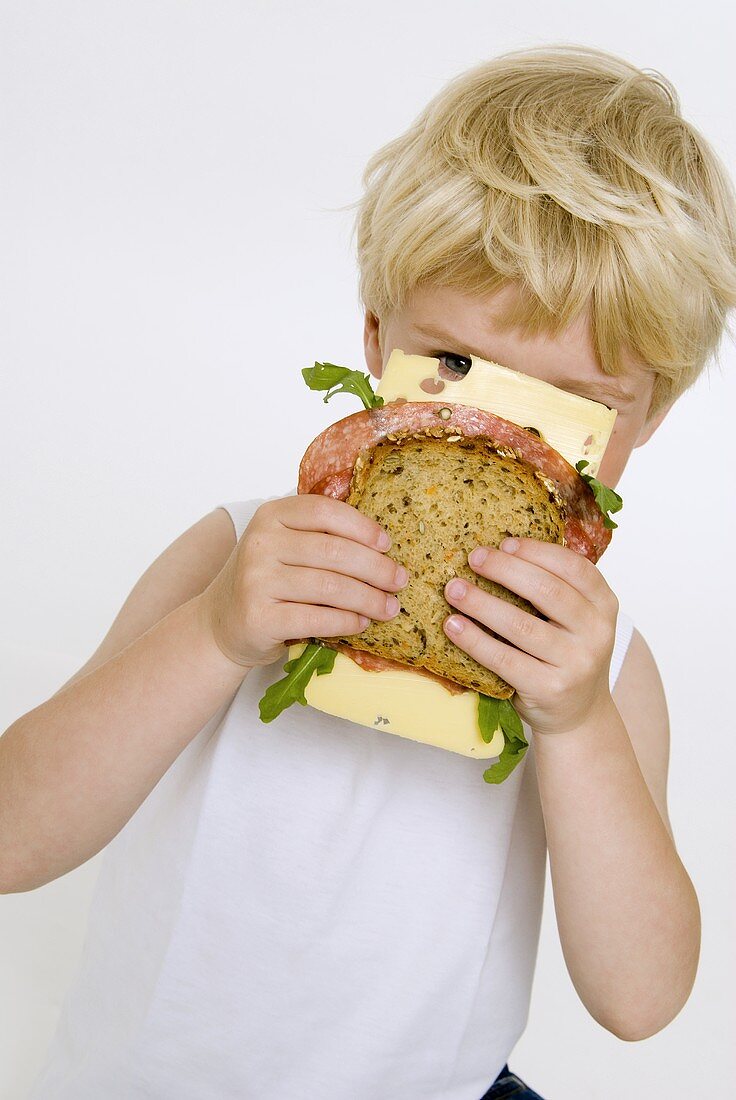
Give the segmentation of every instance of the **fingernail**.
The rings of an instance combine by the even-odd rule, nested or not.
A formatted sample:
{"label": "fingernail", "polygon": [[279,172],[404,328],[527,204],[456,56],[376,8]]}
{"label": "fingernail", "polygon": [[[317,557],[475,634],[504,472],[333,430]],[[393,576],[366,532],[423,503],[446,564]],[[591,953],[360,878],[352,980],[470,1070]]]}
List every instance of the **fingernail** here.
{"label": "fingernail", "polygon": [[380,550],[387,550],[391,545],[391,539],[387,532],[383,531],[379,536],[377,540],[377,545]]}
{"label": "fingernail", "polygon": [[520,544],[518,539],[514,538],[505,538],[500,545],[501,550],[508,553],[513,553],[518,549]]}
{"label": "fingernail", "polygon": [[363,615],[359,615],[359,622],[361,632],[367,626],[370,621],[368,617]]}
{"label": "fingernail", "polygon": [[452,633],[460,633],[463,629],[464,624],[463,624],[462,620],[454,616],[450,616],[445,623],[445,628]]}
{"label": "fingernail", "polygon": [[408,572],[406,568],[402,566],[398,566],[396,570],[394,579],[396,584],[403,586],[408,582]]}
{"label": "fingernail", "polygon": [[465,594],[467,587],[466,583],[458,578],[455,578],[448,583],[446,590],[448,595],[453,599],[460,598]]}
{"label": "fingernail", "polygon": [[471,553],[468,559],[470,564],[475,567],[483,564],[488,555],[488,550],[484,547],[476,547]]}
{"label": "fingernail", "polygon": [[399,601],[396,596],[390,595],[386,599],[386,613],[392,616],[398,613],[400,606]]}

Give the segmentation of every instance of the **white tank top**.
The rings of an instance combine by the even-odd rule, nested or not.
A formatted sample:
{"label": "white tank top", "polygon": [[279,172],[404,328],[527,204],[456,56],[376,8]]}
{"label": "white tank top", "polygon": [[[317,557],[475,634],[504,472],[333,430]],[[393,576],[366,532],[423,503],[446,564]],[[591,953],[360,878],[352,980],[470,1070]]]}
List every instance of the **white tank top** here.
{"label": "white tank top", "polygon": [[[259,720],[258,699],[281,673],[282,661],[250,672],[237,691],[190,743],[103,854],[80,964],[43,1069],[28,1100],[432,1100],[479,1100],[504,1065],[526,1024],[542,909],[546,859],[545,831],[536,781],[533,741],[520,765],[499,787],[482,779],[485,763],[294,705],[269,725]],[[614,684],[633,631],[632,621],[620,613],[610,679]],[[261,500],[225,504],[239,538]]]}

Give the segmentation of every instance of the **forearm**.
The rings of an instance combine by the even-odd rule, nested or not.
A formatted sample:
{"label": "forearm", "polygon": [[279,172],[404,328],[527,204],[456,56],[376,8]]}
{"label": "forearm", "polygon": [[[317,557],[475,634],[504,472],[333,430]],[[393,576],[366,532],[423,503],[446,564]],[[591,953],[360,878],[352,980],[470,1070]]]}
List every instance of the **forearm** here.
{"label": "forearm", "polygon": [[700,944],[700,917],[696,893],[642,776],[624,724],[612,700],[596,720],[569,732],[535,736],[534,747],[540,796],[545,821],[557,922],[565,960],[576,990],[590,1013],[604,1026],[622,1038],[643,1038],[665,1027],[685,1003],[695,978]]}
{"label": "forearm", "polygon": [[4,892],[26,891],[47,883],[91,858],[119,832],[189,742],[236,690],[249,670],[226,659],[207,630],[198,597],[175,609],[117,655],[16,721],[0,739],[0,884]]}

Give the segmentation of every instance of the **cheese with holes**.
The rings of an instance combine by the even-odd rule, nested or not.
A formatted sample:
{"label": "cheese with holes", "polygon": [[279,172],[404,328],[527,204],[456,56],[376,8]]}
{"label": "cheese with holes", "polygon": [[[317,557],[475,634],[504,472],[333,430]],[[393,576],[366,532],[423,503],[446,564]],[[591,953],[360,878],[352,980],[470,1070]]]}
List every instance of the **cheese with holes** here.
{"label": "cheese with holes", "polygon": [[[568,392],[537,379],[473,356],[467,376],[453,381],[439,377],[439,359],[405,354],[401,349],[393,349],[376,390],[386,404],[397,399],[464,404],[493,413],[524,428],[532,428],[574,467],[580,459],[587,459],[586,473],[596,475],[618,413],[602,404]],[[347,655],[337,652],[332,672],[312,676],[304,691],[308,704],[324,712],[376,729],[479,759],[496,758],[505,744],[502,730],[496,730],[489,744],[482,739],[478,723],[478,693],[468,690],[455,694],[411,669],[374,671],[362,668]],[[289,647],[289,659],[298,657],[304,650],[304,642]]]}
{"label": "cheese with holes", "polygon": [[[307,703],[319,710],[376,729],[480,759],[495,757],[501,753],[504,741],[502,732],[498,729],[488,744],[481,736],[477,718],[479,697],[477,693],[469,690],[456,694],[451,693],[440,684],[410,669],[373,671],[362,668],[348,656],[337,651],[332,672],[312,676],[305,689]],[[305,648],[305,642],[289,646],[289,659],[299,657]]]}
{"label": "cheese with holes", "polygon": [[602,404],[558,388],[546,382],[474,356],[470,357],[472,364],[466,376],[456,380],[442,379],[439,374],[440,360],[431,357],[408,355],[399,349],[393,349],[375,391],[387,403],[401,397],[409,401],[431,401],[468,405],[492,413],[524,428],[536,428],[544,441],[566,459],[573,467],[582,459],[588,460],[585,474],[596,476],[618,412]]}

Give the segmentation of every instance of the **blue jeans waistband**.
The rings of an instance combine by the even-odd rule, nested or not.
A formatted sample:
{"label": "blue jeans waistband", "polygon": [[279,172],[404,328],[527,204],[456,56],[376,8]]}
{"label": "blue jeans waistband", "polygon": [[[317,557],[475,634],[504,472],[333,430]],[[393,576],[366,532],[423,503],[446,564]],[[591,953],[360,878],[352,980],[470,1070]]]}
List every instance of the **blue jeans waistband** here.
{"label": "blue jeans waistband", "polygon": [[520,1078],[509,1069],[508,1065],[504,1065],[500,1073],[480,1100],[544,1100],[541,1096],[533,1090]]}

